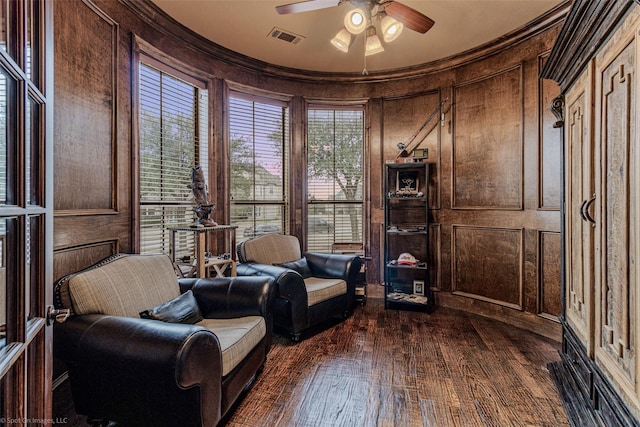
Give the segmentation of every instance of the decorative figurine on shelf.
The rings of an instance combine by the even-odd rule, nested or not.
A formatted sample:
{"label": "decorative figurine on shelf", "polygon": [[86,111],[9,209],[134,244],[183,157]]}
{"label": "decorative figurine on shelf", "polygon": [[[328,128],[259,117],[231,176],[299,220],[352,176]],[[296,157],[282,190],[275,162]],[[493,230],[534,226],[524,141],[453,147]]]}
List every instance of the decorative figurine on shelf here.
{"label": "decorative figurine on shelf", "polygon": [[215,210],[216,206],[215,204],[209,204],[207,187],[203,170],[201,166],[194,166],[191,171],[191,177],[192,183],[188,186],[192,191],[194,195],[194,206],[192,209],[196,215],[197,219],[189,226],[193,228],[212,227],[218,224],[210,218],[211,213]]}

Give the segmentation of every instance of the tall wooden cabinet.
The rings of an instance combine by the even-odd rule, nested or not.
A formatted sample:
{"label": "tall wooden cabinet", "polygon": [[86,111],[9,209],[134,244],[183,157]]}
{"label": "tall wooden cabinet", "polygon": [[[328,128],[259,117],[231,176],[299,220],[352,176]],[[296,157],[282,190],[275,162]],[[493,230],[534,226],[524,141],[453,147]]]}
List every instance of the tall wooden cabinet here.
{"label": "tall wooden cabinet", "polygon": [[560,82],[564,98],[564,196],[565,264],[562,362],[550,366],[571,417],[579,425],[639,425],[640,415],[640,366],[637,357],[640,346],[640,277],[636,259],[640,249],[640,149],[637,123],[640,116],[638,70],[640,66],[640,5],[632,0],[600,1],[576,0],[541,76]]}

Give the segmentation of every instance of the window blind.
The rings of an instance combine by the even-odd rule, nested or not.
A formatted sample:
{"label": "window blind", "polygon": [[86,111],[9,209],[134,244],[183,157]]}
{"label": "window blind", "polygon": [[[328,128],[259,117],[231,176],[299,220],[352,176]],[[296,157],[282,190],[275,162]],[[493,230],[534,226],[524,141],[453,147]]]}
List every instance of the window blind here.
{"label": "window blind", "polygon": [[[188,187],[191,182],[190,172],[192,167],[199,165],[204,169],[207,177],[207,111],[208,105],[207,92],[166,72],[141,62],[140,67],[140,238],[142,253],[169,252],[169,235],[167,228],[173,226],[183,226],[192,222],[194,217],[192,212],[193,200],[192,192]],[[176,242],[176,255],[191,254],[193,243],[192,239]]]}
{"label": "window blind", "polygon": [[309,109],[307,124],[307,184],[308,192],[307,245],[308,250],[330,252],[333,242],[363,242],[363,186],[364,114],[362,110],[334,109]]}
{"label": "window blind", "polygon": [[7,188],[10,184],[8,178],[11,174],[11,166],[8,162],[8,151],[10,151],[8,133],[7,120],[10,110],[8,107],[10,93],[8,93],[8,84],[10,81],[4,71],[0,71],[0,205],[11,204],[11,202],[7,200]]}
{"label": "window blind", "polygon": [[238,226],[238,235],[240,239],[273,232],[286,233],[286,210],[288,199],[288,178],[287,161],[289,141],[289,125],[288,108],[286,104],[278,101],[261,100],[235,93],[229,100],[229,120],[231,167],[230,183],[232,204],[231,209],[231,222]]}

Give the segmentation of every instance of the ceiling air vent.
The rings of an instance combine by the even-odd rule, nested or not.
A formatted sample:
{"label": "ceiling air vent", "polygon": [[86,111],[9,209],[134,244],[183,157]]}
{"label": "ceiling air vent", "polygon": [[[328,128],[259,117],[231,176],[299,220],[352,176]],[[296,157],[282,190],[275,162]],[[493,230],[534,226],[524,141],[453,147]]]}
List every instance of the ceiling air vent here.
{"label": "ceiling air vent", "polygon": [[304,37],[282,29],[275,27],[270,32],[269,36],[273,38],[290,44],[298,44]]}

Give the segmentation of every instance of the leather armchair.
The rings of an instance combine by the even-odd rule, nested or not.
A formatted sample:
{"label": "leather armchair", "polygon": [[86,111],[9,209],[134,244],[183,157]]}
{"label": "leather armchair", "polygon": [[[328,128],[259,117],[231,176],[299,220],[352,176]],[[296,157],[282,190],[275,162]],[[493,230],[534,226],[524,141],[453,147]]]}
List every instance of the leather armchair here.
{"label": "leather armchair", "polygon": [[275,279],[274,323],[277,328],[288,332],[293,341],[299,341],[303,332],[309,328],[336,316],[347,317],[353,307],[355,299],[355,288],[362,261],[358,256],[307,252],[301,253],[298,239],[294,236],[275,234],[269,234],[241,242],[237,248],[239,263],[237,270],[238,276],[267,276]]}
{"label": "leather armchair", "polygon": [[[114,421],[119,426],[216,426],[263,368],[272,340],[273,279],[266,277],[195,279],[178,279],[167,256],[117,255],[78,273],[61,278],[55,285],[56,305],[60,308],[71,308],[74,314],[64,323],[56,324],[54,332],[54,354],[66,364],[76,411],[97,422]],[[80,302],[74,292],[82,294],[74,285],[74,279],[88,271],[93,274],[86,282],[89,287],[96,285],[95,296],[124,287],[144,289],[151,295],[159,282],[147,274],[170,274],[169,283],[175,278],[176,292],[181,295],[190,290],[204,319],[196,324],[171,323],[113,314],[107,304],[104,313],[79,313]],[[134,259],[133,270],[148,262],[146,257],[162,264],[162,273],[153,265],[123,285],[119,279],[105,286],[95,283],[101,276],[92,273],[107,266],[124,267],[125,276]],[[125,290],[121,288],[123,304],[130,305]],[[145,310],[150,302],[135,305],[134,310]],[[255,332],[252,336],[242,334],[250,324]]]}

